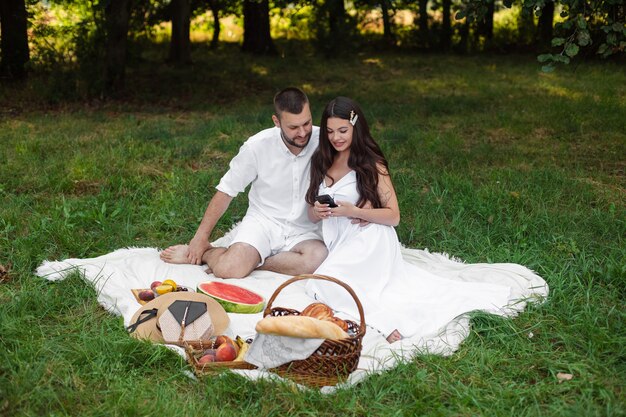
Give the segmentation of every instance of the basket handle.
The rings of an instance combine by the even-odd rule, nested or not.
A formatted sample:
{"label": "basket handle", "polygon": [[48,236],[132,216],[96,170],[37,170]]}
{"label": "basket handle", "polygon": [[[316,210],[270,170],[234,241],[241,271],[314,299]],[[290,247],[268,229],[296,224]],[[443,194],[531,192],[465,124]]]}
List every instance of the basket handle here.
{"label": "basket handle", "polygon": [[280,292],[287,286],[298,281],[310,279],[316,279],[330,281],[343,287],[353,298],[357,306],[360,318],[360,332],[365,335],[365,321],[363,307],[358,297],[351,287],[345,283],[335,278],[329,276],[317,274],[302,274],[293,277],[282,284],[275,290],[266,305],[263,315],[264,317],[270,314],[272,305]]}

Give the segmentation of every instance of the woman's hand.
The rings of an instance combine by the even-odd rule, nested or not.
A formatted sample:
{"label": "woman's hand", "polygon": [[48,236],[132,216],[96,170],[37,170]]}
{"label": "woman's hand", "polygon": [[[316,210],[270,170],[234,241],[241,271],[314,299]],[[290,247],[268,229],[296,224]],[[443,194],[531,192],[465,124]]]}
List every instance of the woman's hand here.
{"label": "woman's hand", "polygon": [[313,215],[314,219],[313,217],[311,220],[316,222],[320,220],[323,220],[329,217],[330,217],[331,209],[328,204],[322,204],[316,201],[312,207],[311,206],[311,211]]}
{"label": "woman's hand", "polygon": [[346,201],[336,201],[338,207],[333,208],[329,209],[330,213],[329,214],[330,217],[347,217],[351,218],[358,217],[358,212],[360,209],[350,202]]}

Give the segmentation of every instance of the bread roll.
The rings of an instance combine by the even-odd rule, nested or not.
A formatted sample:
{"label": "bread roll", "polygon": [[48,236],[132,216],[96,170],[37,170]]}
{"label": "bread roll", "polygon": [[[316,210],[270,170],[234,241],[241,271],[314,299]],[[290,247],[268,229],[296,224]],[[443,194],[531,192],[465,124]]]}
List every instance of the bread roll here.
{"label": "bread roll", "polygon": [[322,320],[327,321],[333,323],[338,326],[343,330],[347,332],[349,328],[347,322],[342,319],[335,316],[331,317],[329,317]]}
{"label": "bread roll", "polygon": [[334,323],[306,316],[290,315],[285,316],[267,316],[257,323],[255,330],[259,333],[300,338],[318,338],[336,340],[347,338],[349,335]]}
{"label": "bread roll", "polygon": [[317,302],[318,303],[313,303],[306,307],[301,313],[302,316],[307,316],[316,318],[321,320],[332,317],[334,315],[331,308],[325,304]]}

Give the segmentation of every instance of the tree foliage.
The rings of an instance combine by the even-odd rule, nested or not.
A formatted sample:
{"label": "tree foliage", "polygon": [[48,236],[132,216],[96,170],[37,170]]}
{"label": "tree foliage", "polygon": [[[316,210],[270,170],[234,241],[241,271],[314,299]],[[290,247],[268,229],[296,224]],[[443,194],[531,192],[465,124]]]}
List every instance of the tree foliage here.
{"label": "tree foliage", "polygon": [[[520,11],[515,36],[509,36],[510,48],[534,48],[545,71],[552,71],[557,63],[568,64],[573,58],[596,56],[606,58],[626,52],[626,7],[622,0],[456,0],[299,0],[25,0],[0,0],[0,17],[2,30],[2,70],[17,74],[26,70],[29,53],[33,60],[29,67],[59,74],[61,90],[72,89],[84,95],[101,95],[108,91],[122,89],[127,54],[137,54],[139,41],[155,38],[155,27],[165,22],[171,22],[171,37],[168,58],[180,64],[190,63],[192,56],[189,28],[189,20],[210,10],[212,15],[212,48],[219,46],[220,19],[227,15],[235,15],[244,28],[243,51],[266,53],[277,50],[272,36],[270,15],[290,9],[300,30],[308,30],[312,34],[303,38],[314,39],[317,50],[328,56],[374,46],[440,51],[451,50],[466,52],[504,47],[494,34],[494,13],[502,8],[513,8]],[[17,50],[8,46],[13,40],[6,30],[14,21],[5,11],[8,4],[16,5],[29,16],[29,42],[31,50],[21,48],[17,59],[9,53]],[[371,42],[372,36],[362,28],[379,15],[383,43]],[[413,22],[410,26],[394,23],[400,9],[412,15]]]}
{"label": "tree foliage", "polygon": [[[554,70],[554,65],[558,63],[567,64],[583,50],[594,52],[605,58],[611,55],[626,52],[626,7],[623,0],[559,0],[558,4],[561,8],[560,16],[563,20],[557,23],[555,27],[556,36],[551,41],[551,46],[560,49],[554,53],[545,53],[538,56],[538,61],[544,63],[543,70],[547,72]],[[465,7],[455,15],[457,19],[466,18],[470,20],[479,20],[484,19],[489,3],[494,0],[466,0]],[[540,18],[550,0],[522,0],[521,6],[527,10],[531,10]],[[509,8],[514,4],[514,0],[503,0],[504,5]]]}

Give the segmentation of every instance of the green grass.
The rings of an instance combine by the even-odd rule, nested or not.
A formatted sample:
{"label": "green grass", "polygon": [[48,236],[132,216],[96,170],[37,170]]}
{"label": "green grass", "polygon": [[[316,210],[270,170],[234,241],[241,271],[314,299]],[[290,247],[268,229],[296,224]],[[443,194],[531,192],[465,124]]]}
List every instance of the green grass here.
{"label": "green grass", "polygon": [[[11,265],[10,280],[0,284],[0,415],[53,416],[206,415],[282,415],[587,416],[625,416],[624,385],[626,381],[626,296],[626,71],[612,64],[585,63],[543,75],[532,56],[491,57],[416,56],[366,53],[329,61],[287,49],[281,58],[249,57],[227,48],[214,52],[195,50],[196,62],[191,69],[174,69],[155,61],[150,50],[128,70],[129,91],[123,100],[108,103],[59,101],[51,92],[51,80],[36,75],[21,89],[4,85],[0,96],[0,264]],[[389,160],[403,215],[398,234],[405,245],[451,254],[471,262],[517,262],[536,270],[551,286],[550,298],[542,306],[532,306],[513,321],[476,314],[470,336],[452,357],[423,356],[333,395],[296,391],[287,385],[251,381],[229,374],[193,381],[183,360],[165,348],[129,339],[120,320],[99,307],[94,290],[77,275],[53,284],[32,274],[42,260],[97,256],[125,246],[164,246],[191,238],[220,177],[245,137],[271,124],[271,98],[276,90],[291,84],[304,87],[310,96],[316,121],[325,102],[338,94],[357,98]],[[245,213],[246,200],[240,196],[217,226],[216,238]],[[574,379],[559,383],[558,372],[571,373]]]}

